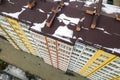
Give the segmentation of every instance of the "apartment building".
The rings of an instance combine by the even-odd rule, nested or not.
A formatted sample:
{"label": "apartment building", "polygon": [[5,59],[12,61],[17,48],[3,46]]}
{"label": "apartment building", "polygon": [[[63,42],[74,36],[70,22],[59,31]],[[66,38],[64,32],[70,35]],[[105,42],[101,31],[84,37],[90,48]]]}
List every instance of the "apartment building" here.
{"label": "apartment building", "polygon": [[17,49],[30,53],[41,58],[48,64],[54,67],[64,71],[71,70],[92,80],[119,80],[120,76],[120,62],[119,64],[120,58],[119,59],[120,53],[120,45],[119,47],[120,42],[119,35],[120,35],[119,30],[120,21],[119,17],[120,11],[119,7],[106,4],[102,4],[100,1],[96,3],[100,4],[98,6],[94,3],[86,1],[72,1],[64,2],[64,4],[59,2],[48,2],[50,1],[43,2],[37,1],[37,5],[32,8],[29,9],[27,0],[19,1],[12,0],[14,1],[7,0],[7,1],[0,5],[0,35],[6,37],[9,42]]}
{"label": "apartment building", "polygon": [[[119,66],[119,60],[120,58],[118,56],[105,52],[102,50],[100,50],[94,47],[83,44],[84,43],[77,42],[75,46],[74,45],[74,50],[71,56],[69,67],[68,69],[69,69],[75,72],[88,78],[92,80],[119,80],[119,77],[118,77],[120,73]],[[79,54],[80,53],[82,54]]]}

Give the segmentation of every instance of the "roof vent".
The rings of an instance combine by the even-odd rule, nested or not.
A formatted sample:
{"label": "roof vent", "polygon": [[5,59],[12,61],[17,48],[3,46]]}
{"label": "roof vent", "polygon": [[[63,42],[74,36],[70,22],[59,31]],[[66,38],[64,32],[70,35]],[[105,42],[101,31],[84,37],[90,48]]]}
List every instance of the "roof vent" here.
{"label": "roof vent", "polygon": [[36,1],[34,0],[29,0],[28,3],[28,8],[31,9],[35,6]]}
{"label": "roof vent", "polygon": [[94,9],[90,9],[85,11],[87,12],[85,13],[92,15],[96,12],[95,11]]}
{"label": "roof vent", "polygon": [[76,26],[76,31],[80,31],[81,30],[80,26]]}
{"label": "roof vent", "polygon": [[76,27],[76,31],[80,31],[82,29],[83,23],[84,22],[79,21],[78,25]]}
{"label": "roof vent", "polygon": [[61,10],[64,5],[64,3],[62,2],[58,2],[58,5],[55,6],[54,9],[51,10],[52,13],[50,15],[46,22],[46,26],[48,27],[52,27],[51,26],[55,18],[57,13],[60,11],[61,11]]}

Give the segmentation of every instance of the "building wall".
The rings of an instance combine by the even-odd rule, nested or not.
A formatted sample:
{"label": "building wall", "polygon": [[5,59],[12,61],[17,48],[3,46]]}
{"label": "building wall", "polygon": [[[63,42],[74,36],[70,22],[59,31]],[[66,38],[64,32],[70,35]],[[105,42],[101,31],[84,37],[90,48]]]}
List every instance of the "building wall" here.
{"label": "building wall", "polygon": [[107,65],[102,68],[93,74],[88,77],[89,78],[93,80],[99,79],[98,80],[100,79],[105,80],[109,79],[110,80],[120,80],[119,75],[120,77],[120,58],[118,57],[116,58]]}
{"label": "building wall", "polygon": [[[36,51],[38,50],[34,50],[37,48],[34,49],[34,45],[32,44],[33,42],[33,40],[30,34],[28,29],[29,27],[29,26],[21,22],[16,21],[16,20],[5,17],[1,15],[0,16],[0,26],[3,31],[3,33],[6,33],[6,36],[5,36],[12,45],[16,48],[22,50],[26,52],[31,53],[34,55],[37,55]],[[0,35],[2,35],[1,33]]]}
{"label": "building wall", "polygon": [[88,78],[92,80],[119,80],[120,76],[120,59],[119,57],[114,55],[101,50],[95,48],[91,46],[89,46],[79,42],[76,42],[74,47],[73,52],[71,56],[70,63],[68,69],[69,69],[75,72]]}
{"label": "building wall", "polygon": [[68,69],[69,69],[77,73],[79,73],[79,70],[83,68],[85,65],[91,58],[95,53],[97,50],[97,49],[92,47],[79,42],[76,42],[71,56],[69,67]]}
{"label": "building wall", "polygon": [[31,30],[29,30],[29,25],[26,24],[3,16],[0,16],[0,35],[1,35],[7,38],[8,41],[17,49],[19,49],[37,56],[42,57],[45,62],[46,63],[54,67],[64,71],[67,71],[67,69],[71,70],[92,80],[110,80],[108,79],[115,80],[119,80],[120,76],[120,59],[119,57],[114,55],[98,49],[88,45],[82,43],[77,41],[76,42],[74,46],[72,46],[68,44],[49,37],[41,34],[39,34]]}
{"label": "building wall", "polygon": [[73,47],[57,40],[55,40],[49,37],[41,35],[31,31],[31,34],[35,41],[39,50],[41,55],[45,62],[46,63],[55,67],[56,68],[60,69],[64,71],[66,71],[68,67],[69,63],[70,56],[72,52],[72,49]]}

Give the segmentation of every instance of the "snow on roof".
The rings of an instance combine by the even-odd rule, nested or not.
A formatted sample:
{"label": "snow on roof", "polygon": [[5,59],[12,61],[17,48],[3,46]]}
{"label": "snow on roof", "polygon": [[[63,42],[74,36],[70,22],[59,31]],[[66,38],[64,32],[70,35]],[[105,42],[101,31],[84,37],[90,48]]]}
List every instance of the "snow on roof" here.
{"label": "snow on roof", "polygon": [[8,0],[9,3],[13,4],[15,3],[10,0]]}
{"label": "snow on roof", "polygon": [[58,1],[62,1],[60,0],[54,0],[54,2]]}
{"label": "snow on roof", "polygon": [[14,18],[18,19],[18,17],[24,10],[25,12],[25,8],[22,8],[22,10],[18,12],[14,13],[10,13],[2,12],[4,14],[8,16],[10,16]]}
{"label": "snow on roof", "polygon": [[[33,26],[30,28],[37,30],[35,31],[40,31],[41,33],[41,29],[45,27],[45,24],[47,19],[46,19],[41,23],[33,23]],[[47,14],[47,18],[51,15]]]}
{"label": "snow on roof", "polygon": [[[65,40],[71,42],[69,38],[72,38],[73,34],[73,31],[67,28],[69,27],[66,26],[59,26],[53,35],[54,36],[58,38],[61,38],[63,40]],[[62,37],[67,37],[65,38]]]}
{"label": "snow on roof", "polygon": [[102,11],[108,14],[111,14],[120,13],[120,7],[111,5],[109,4],[104,4],[103,3],[104,7],[102,7]]}
{"label": "snow on roof", "polygon": [[95,28],[102,31],[106,34],[111,35],[109,32],[105,31],[105,29],[103,28],[97,27]]}
{"label": "snow on roof", "polygon": [[40,12],[45,13],[45,11],[41,9],[38,9]]}
{"label": "snow on roof", "polygon": [[45,22],[39,23],[34,23],[32,27],[30,28],[37,30],[35,31],[40,31],[41,33],[41,29],[45,26],[46,20],[43,21]]}
{"label": "snow on roof", "polygon": [[69,0],[69,2],[72,2],[77,0]]}
{"label": "snow on roof", "polygon": [[68,25],[70,22],[76,24],[78,24],[80,20],[79,18],[75,18],[69,17],[64,14],[60,14],[57,18],[62,20],[64,24]]}
{"label": "snow on roof", "polygon": [[86,1],[84,6],[89,7],[91,7],[89,6],[95,3],[88,1]]}
{"label": "snow on roof", "polygon": [[68,2],[64,2],[64,3],[67,7],[69,4]]}
{"label": "snow on roof", "polygon": [[115,48],[111,48],[105,47],[104,48],[109,50],[113,52],[111,53],[116,53],[114,52],[120,53],[120,49]]}

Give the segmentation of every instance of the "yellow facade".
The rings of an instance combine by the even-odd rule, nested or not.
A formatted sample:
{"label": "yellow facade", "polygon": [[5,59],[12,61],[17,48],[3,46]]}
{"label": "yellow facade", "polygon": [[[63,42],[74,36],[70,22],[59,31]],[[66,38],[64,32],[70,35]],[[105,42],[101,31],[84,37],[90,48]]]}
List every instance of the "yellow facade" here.
{"label": "yellow facade", "polygon": [[120,76],[116,77],[109,80],[120,80]]}
{"label": "yellow facade", "polygon": [[6,36],[9,41],[16,49],[20,49],[20,47],[18,45],[7,32],[4,28],[0,25],[1,30],[5,33]]}
{"label": "yellow facade", "polygon": [[[91,58],[86,64],[79,72],[79,74],[83,75],[84,76],[88,77],[94,73],[102,68],[107,65],[112,61],[117,58],[117,56],[107,53],[101,50],[99,50],[95,53],[96,54],[91,57]],[[94,66],[94,68],[92,69],[89,68],[92,66]],[[102,62],[98,62],[98,60],[100,61]]]}
{"label": "yellow facade", "polygon": [[7,22],[11,25],[11,29],[12,27],[14,31],[17,35],[24,45],[28,50],[28,51],[34,55],[36,55],[36,54],[30,43],[25,34],[21,27],[17,21],[9,18],[6,18]]}

